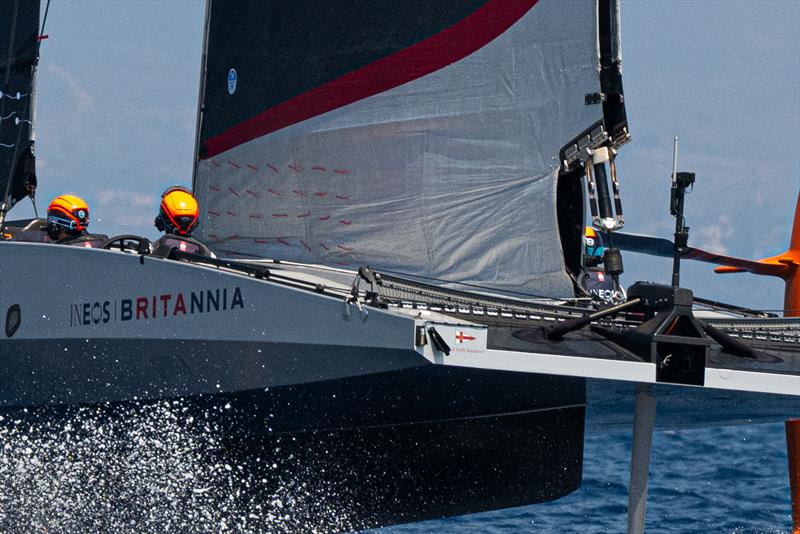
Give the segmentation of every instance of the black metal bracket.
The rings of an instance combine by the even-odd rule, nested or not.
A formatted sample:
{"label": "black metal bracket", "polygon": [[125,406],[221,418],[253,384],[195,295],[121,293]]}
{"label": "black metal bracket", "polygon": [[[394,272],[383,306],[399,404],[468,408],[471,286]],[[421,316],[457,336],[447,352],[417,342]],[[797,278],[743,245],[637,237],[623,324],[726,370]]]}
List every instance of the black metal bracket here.
{"label": "black metal bracket", "polygon": [[675,216],[676,222],[674,237],[673,266],[672,280],[674,288],[680,286],[680,262],[681,256],[687,251],[689,232],[689,227],[685,225],[684,212],[684,207],[685,193],[692,188],[695,181],[695,174],[687,172],[675,172],[672,183],[670,209],[672,215]]}
{"label": "black metal bracket", "polygon": [[585,105],[593,105],[600,104],[607,99],[605,94],[600,92],[595,93],[589,93],[585,95]]}
{"label": "black metal bracket", "polygon": [[656,364],[656,382],[690,385],[704,385],[704,380],[706,363],[712,341],[705,333],[704,325],[695,318],[692,313],[693,293],[688,289],[644,282],[637,282],[628,289],[628,298],[638,300],[640,305],[637,311],[644,314],[645,321],[633,330],[621,331],[599,326],[592,327],[593,331],[600,334],[648,361]]}
{"label": "black metal bracket", "polygon": [[427,330],[427,332],[433,345],[435,349],[449,356],[451,349],[444,339],[442,337],[435,328],[431,326]]}
{"label": "black metal bracket", "polygon": [[381,299],[379,291],[376,286],[380,285],[381,276],[368,266],[360,266],[358,270],[359,277],[370,284],[370,290],[365,292],[365,301],[368,305],[384,309],[388,308],[388,304]]}

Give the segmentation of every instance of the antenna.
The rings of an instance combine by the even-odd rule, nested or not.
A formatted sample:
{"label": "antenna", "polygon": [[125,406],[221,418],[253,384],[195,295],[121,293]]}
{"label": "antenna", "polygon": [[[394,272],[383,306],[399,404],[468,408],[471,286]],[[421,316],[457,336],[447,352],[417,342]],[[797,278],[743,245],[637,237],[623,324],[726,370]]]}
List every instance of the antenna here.
{"label": "antenna", "polygon": [[673,151],[672,172],[671,176],[672,184],[672,190],[670,207],[670,211],[673,216],[677,214],[676,197],[674,193],[677,186],[677,176],[676,178],[677,171],[678,149],[679,140],[676,135],[673,140]]}
{"label": "antenna", "polygon": [[672,285],[676,288],[680,286],[680,258],[686,252],[688,244],[689,227],[685,226],[685,220],[683,216],[684,210],[684,199],[686,190],[692,188],[695,181],[695,174],[687,172],[677,172],[678,145],[678,137],[675,136],[673,146],[673,159],[672,180],[670,204],[670,212],[676,219],[676,223],[674,237],[673,260]]}

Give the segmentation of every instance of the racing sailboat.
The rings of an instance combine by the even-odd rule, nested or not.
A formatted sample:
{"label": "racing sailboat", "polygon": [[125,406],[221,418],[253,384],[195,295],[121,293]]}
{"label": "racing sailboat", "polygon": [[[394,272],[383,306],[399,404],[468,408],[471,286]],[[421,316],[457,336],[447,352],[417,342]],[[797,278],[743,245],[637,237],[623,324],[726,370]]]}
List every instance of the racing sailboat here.
{"label": "racing sailboat", "polygon": [[[126,239],[112,239],[102,251],[13,240],[0,241],[0,272],[6,280],[37,266],[37,288],[5,284],[0,291],[0,318],[5,325],[0,372],[0,404],[7,409],[190,397],[199,404],[224,402],[226,428],[276,441],[299,455],[322,463],[319,473],[357,493],[347,505],[365,526],[500,508],[557,499],[579,487],[587,402],[590,425],[605,428],[631,422],[620,400],[636,383],[658,384],[677,407],[687,399],[714,409],[687,414],[678,409],[660,425],[778,419],[798,406],[797,322],[744,311],[723,320],[697,321],[687,289],[641,284],[628,292],[629,301],[610,308],[580,296],[572,279],[581,271],[581,243],[587,198],[594,223],[613,234],[623,222],[614,158],[629,138],[620,69],[618,4],[615,0],[539,1],[484,0],[437,3],[410,1],[389,8],[376,2],[208,3],[193,187],[202,209],[201,235],[221,260],[174,251],[165,259],[117,246]],[[605,260],[609,276],[618,276],[622,264],[612,252]],[[30,77],[5,94],[30,94]],[[21,66],[19,47],[10,43],[8,56]],[[746,409],[727,400],[752,394]],[[82,273],[64,283],[63,269]]]}
{"label": "racing sailboat", "polygon": [[[115,250],[92,250],[12,240],[2,242],[2,274],[26,272],[35,264],[40,275],[36,287],[2,287],[0,302],[5,327],[0,402],[6,408],[104,403],[191,396],[207,402],[231,403],[230,428],[256,434],[269,433],[304,448],[337,451],[324,471],[365,493],[355,501],[378,523],[512,506],[556,498],[579,487],[581,470],[585,383],[580,378],[449,368],[432,365],[422,352],[428,322],[437,318],[458,328],[462,346],[486,337],[464,330],[465,319],[447,319],[443,308],[424,310],[366,302],[366,289],[352,286],[362,256],[354,255],[355,239],[344,233],[340,239],[313,237],[318,257],[277,256],[265,248],[258,256],[281,258],[281,264],[180,257],[184,262]],[[554,204],[561,146],[585,130],[602,130],[603,106],[585,106],[584,93],[601,91],[596,71],[598,32],[593,14],[580,37],[563,41],[556,29],[559,20],[595,12],[594,1],[564,11],[555,3],[472,2],[432,7],[419,2],[388,13],[364,3],[364,18],[348,21],[352,58],[340,61],[329,55],[317,79],[280,78],[301,84],[273,96],[285,99],[359,70],[362,88],[389,77],[369,90],[387,104],[398,101],[391,89],[431,83],[440,88],[417,106],[433,106],[445,87],[463,86],[462,98],[486,109],[471,120],[463,107],[417,119],[416,125],[402,116],[387,117],[386,129],[365,122],[359,154],[325,155],[321,152],[350,142],[332,134],[294,161],[275,160],[276,175],[289,173],[282,183],[219,182],[210,172],[224,156],[224,169],[273,172],[269,161],[239,159],[220,143],[209,149],[206,138],[226,133],[226,121],[243,120],[266,102],[245,100],[237,115],[213,102],[219,53],[239,53],[240,43],[224,43],[227,26],[251,22],[234,33],[246,40],[265,22],[284,24],[272,32],[290,62],[311,52],[292,36],[290,20],[313,13],[318,26],[342,14],[286,5],[287,13],[269,13],[264,4],[234,6],[210,3],[196,191],[202,205],[206,235],[220,256],[252,257],[228,252],[227,241],[244,244],[244,240],[211,237],[226,230],[215,223],[214,187],[255,200],[291,197],[316,201],[313,217],[303,215],[302,201],[263,212],[264,219],[365,232],[364,216],[380,217],[379,196],[398,213],[381,223],[385,229],[406,226],[413,239],[375,235],[374,263],[406,270],[401,261],[380,262],[381,249],[419,263],[412,248],[400,249],[431,231],[437,249],[452,240],[430,225],[453,226],[471,216],[458,206],[467,200],[444,198],[461,189],[474,197],[492,199],[494,210],[516,198],[517,210],[531,206],[543,214],[516,227],[514,212],[502,213],[506,254],[481,267],[493,254],[486,239],[468,240],[462,257],[438,251],[428,267],[425,251],[415,274],[461,279],[502,289],[538,287],[544,297],[569,296],[572,284],[563,270]],[[232,96],[268,94],[252,77],[257,74],[272,82],[277,64],[268,72],[259,66],[275,43],[264,42],[259,55],[249,53],[224,73],[222,91]],[[552,80],[579,100],[574,110],[562,109],[555,98],[537,102],[535,84],[546,84],[568,51],[581,48],[580,58]],[[318,94],[284,105],[284,109],[311,106],[302,122],[342,113],[347,103]],[[441,214],[456,208],[448,218],[413,221],[423,210],[396,219],[409,194],[438,203]],[[500,84],[487,89],[469,74],[475,63],[508,70],[511,93]],[[502,145],[503,132],[491,123],[502,118],[524,137],[495,156],[491,169],[482,163],[490,144]],[[436,184],[418,171],[444,173],[449,153],[456,157],[443,191],[422,191]],[[278,230],[270,245],[306,248],[288,228]],[[539,107],[547,120],[560,121],[563,140],[550,139],[539,123]],[[499,272],[492,284],[486,276],[518,255],[507,276],[529,261],[516,281]],[[375,143],[397,147],[393,166],[377,157]],[[328,179],[326,186],[298,183],[306,171]],[[253,209],[243,206],[223,211],[243,211],[240,220],[259,222]],[[548,47],[555,47],[545,58],[519,50]],[[70,268],[82,274],[66,282],[56,273]],[[370,107],[379,105],[357,88],[359,102]],[[363,186],[394,167],[375,188]],[[10,91],[28,92],[31,77]],[[287,260],[311,260],[316,266],[291,265]],[[255,246],[265,236],[261,229],[249,242]],[[323,38],[312,44],[321,53],[327,45]],[[486,191],[482,178],[497,174]],[[527,150],[547,140],[535,156]],[[360,69],[377,64],[374,76]],[[36,23],[32,24],[28,42],[36,38]],[[415,62],[421,70],[407,77]],[[329,215],[315,211],[328,204]],[[541,71],[534,80],[523,73]],[[536,64],[517,63],[525,56]]]}

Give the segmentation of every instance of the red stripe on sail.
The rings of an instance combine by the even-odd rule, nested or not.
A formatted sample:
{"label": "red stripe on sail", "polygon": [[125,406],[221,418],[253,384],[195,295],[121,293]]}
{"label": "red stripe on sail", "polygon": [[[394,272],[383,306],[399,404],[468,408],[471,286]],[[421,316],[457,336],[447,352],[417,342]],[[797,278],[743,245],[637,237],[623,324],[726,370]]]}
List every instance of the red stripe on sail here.
{"label": "red stripe on sail", "polygon": [[478,50],[502,34],[534,6],[538,0],[489,0],[486,4],[459,22],[434,35],[397,52],[289,99],[205,141],[206,153],[202,159],[207,159],[254,139],[286,127],[366,98],[420,78],[464,58]]}

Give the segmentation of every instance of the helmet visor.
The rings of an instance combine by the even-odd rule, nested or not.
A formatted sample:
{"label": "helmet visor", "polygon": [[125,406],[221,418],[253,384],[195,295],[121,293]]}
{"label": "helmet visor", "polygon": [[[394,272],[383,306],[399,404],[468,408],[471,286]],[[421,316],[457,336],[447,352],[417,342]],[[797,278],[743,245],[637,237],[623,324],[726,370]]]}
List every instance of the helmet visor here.
{"label": "helmet visor", "polygon": [[68,212],[61,209],[53,209],[48,212],[48,222],[66,230],[75,231],[84,231],[87,227],[89,223],[89,214],[87,209],[83,208],[77,208]]}

